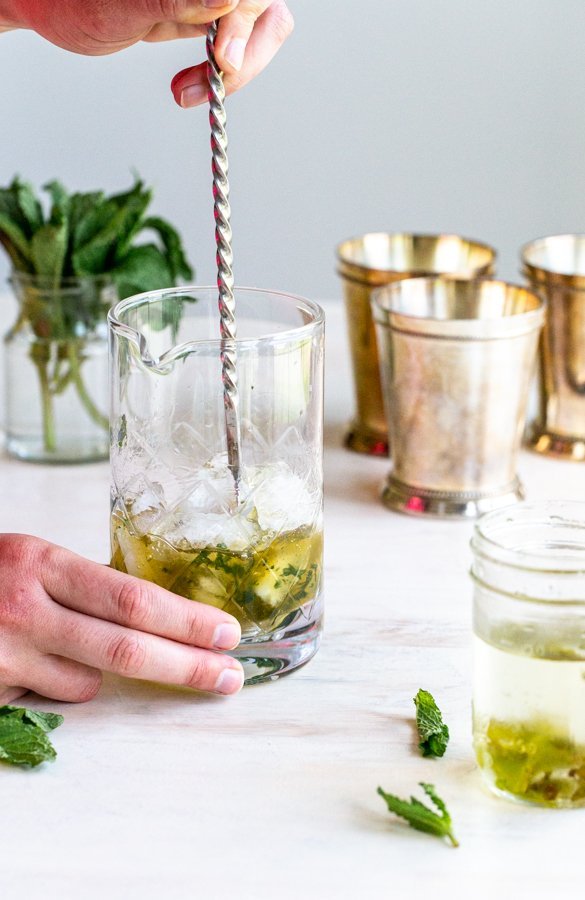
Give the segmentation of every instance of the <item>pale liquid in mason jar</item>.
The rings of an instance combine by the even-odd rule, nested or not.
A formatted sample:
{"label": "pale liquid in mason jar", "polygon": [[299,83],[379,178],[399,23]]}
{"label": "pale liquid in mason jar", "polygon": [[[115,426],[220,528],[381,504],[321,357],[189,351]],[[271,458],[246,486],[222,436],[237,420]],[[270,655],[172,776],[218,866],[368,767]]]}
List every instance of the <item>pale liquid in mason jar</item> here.
{"label": "pale liquid in mason jar", "polygon": [[474,703],[473,716],[474,744],[479,765],[488,781],[499,791],[526,801],[552,806],[585,805],[585,655],[583,649],[552,645],[527,648],[519,642],[515,647],[508,634],[505,649],[496,647],[479,637],[474,636]]}

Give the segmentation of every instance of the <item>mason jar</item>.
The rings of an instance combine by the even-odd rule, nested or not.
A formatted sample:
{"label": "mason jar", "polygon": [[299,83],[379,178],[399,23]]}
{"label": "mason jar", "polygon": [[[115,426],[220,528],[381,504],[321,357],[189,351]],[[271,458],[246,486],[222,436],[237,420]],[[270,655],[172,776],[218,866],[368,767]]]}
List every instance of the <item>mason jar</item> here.
{"label": "mason jar", "polygon": [[116,287],[108,276],[68,278],[55,283],[49,279],[14,271],[10,280],[18,305],[17,320],[4,338],[5,362],[5,426],[7,451],[12,457],[35,462],[72,463],[107,459],[109,447],[107,310],[117,299]]}
{"label": "mason jar", "polygon": [[186,287],[143,294],[118,303],[109,315],[112,369],[111,446],[112,488],[111,538],[113,567],[151,581],[180,595],[221,608],[240,620],[243,641],[233,654],[242,661],[247,683],[275,679],[309,661],[319,646],[322,624],[322,447],[323,313],[316,303],[286,294],[241,288],[235,290],[239,338],[235,343],[240,428],[240,477],[236,482],[228,461],[222,368],[224,345],[220,339],[217,288]]}
{"label": "mason jar", "polygon": [[523,504],[488,514],[477,522],[472,543],[474,662],[473,695],[473,735],[475,751],[480,770],[491,789],[506,797],[551,807],[585,806],[585,502],[545,502],[536,504]]}

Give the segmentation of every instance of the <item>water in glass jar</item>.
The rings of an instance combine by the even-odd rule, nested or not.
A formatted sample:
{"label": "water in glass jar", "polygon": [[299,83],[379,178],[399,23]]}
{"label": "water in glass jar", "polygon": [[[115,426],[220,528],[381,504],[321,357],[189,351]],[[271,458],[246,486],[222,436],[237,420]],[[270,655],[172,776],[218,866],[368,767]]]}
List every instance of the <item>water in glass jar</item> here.
{"label": "water in glass jar", "polygon": [[527,643],[520,633],[517,640],[509,631],[504,641],[489,642],[478,636],[474,636],[474,694],[473,723],[475,751],[483,774],[497,791],[526,801],[554,807],[585,805],[585,649],[546,640]]}

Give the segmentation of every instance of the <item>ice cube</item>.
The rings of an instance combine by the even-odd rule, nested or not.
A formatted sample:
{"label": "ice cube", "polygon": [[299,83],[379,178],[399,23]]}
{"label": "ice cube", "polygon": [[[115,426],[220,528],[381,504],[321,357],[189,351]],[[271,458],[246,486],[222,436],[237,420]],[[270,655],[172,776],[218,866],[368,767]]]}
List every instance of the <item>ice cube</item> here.
{"label": "ice cube", "polygon": [[293,530],[314,522],[318,511],[318,501],[312,496],[302,479],[294,473],[284,461],[266,465],[253,467],[246,471],[239,488],[239,503],[236,508],[233,477],[228,467],[226,453],[214,457],[196,474],[194,489],[174,509],[167,511],[157,524],[156,532],[177,548],[223,546],[234,551],[241,551],[255,544],[264,532],[280,533]]}
{"label": "ice cube", "polygon": [[318,510],[315,500],[311,495],[302,479],[293,472],[286,463],[280,462],[272,465],[254,468],[251,479],[253,498],[259,525],[262,531],[272,531],[276,532],[291,531],[313,522]]}
{"label": "ice cube", "polygon": [[[212,458],[197,474],[194,486],[186,502],[191,510],[199,509],[207,513],[230,513],[234,507],[235,491],[233,476],[228,466],[227,454],[221,453]],[[249,490],[243,478],[239,486],[239,492],[240,506],[244,505]]]}
{"label": "ice cube", "polygon": [[223,514],[204,514],[200,512],[183,525],[183,535],[186,542],[191,546],[201,547],[225,545],[227,549],[234,551],[242,551],[254,544],[258,537],[258,529],[254,523],[238,515],[230,516]]}
{"label": "ice cube", "polygon": [[165,509],[164,490],[161,484],[157,482],[152,482],[144,476],[139,476],[128,484],[124,492],[123,502],[133,531],[139,535],[143,535],[154,529],[163,514]]}
{"label": "ice cube", "polygon": [[204,513],[200,510],[196,510],[191,517],[183,516],[181,520],[169,519],[159,532],[164,539],[176,548],[185,550],[194,548],[217,547],[223,544],[227,549],[237,552],[243,551],[255,543],[259,535],[257,526],[253,523],[246,520],[228,516],[224,514]]}

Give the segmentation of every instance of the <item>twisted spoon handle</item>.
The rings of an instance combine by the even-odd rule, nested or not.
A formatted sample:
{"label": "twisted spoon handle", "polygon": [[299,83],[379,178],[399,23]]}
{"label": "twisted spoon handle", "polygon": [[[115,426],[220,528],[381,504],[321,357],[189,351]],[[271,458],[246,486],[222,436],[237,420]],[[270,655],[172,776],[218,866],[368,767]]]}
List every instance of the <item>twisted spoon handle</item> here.
{"label": "twisted spoon handle", "polygon": [[214,207],[215,224],[218,300],[220,319],[222,376],[224,396],[228,465],[232,473],[237,499],[241,474],[241,444],[238,389],[236,364],[237,360],[235,309],[231,217],[229,195],[225,95],[223,76],[215,60],[214,46],[217,33],[217,22],[213,22],[207,30],[207,45],[209,93]]}

